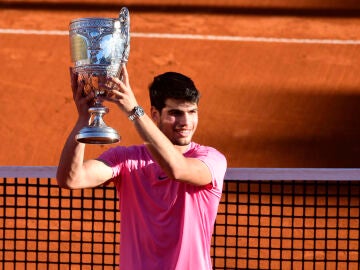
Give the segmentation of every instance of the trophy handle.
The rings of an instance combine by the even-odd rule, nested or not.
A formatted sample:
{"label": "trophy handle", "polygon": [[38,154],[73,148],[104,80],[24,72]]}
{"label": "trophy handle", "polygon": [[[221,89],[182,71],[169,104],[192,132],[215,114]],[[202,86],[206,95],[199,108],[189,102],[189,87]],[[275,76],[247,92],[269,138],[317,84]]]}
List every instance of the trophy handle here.
{"label": "trophy handle", "polygon": [[124,45],[124,49],[122,59],[122,63],[124,63],[128,62],[128,59],[130,51],[130,21],[129,10],[125,7],[123,7],[120,11],[119,16],[120,28],[122,36],[122,37],[125,41]]}

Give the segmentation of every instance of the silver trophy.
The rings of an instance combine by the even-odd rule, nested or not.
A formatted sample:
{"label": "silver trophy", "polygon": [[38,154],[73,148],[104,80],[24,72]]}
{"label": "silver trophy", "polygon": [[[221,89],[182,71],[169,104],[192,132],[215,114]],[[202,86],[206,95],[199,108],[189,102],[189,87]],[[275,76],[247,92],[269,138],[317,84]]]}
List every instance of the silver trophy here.
{"label": "silver trophy", "polygon": [[121,65],[127,62],[130,50],[130,18],[128,9],[124,7],[121,10],[118,19],[108,18],[83,18],[72,20],[69,26],[71,57],[74,66],[73,71],[78,74],[78,83],[83,82],[84,86],[83,93],[85,96],[91,93],[94,95],[93,104],[89,109],[90,118],[88,126],[82,128],[76,136],[76,140],[83,143],[96,144],[106,144],[118,142],[120,137],[116,130],[106,125],[102,116],[110,111],[102,103],[103,98],[107,96],[108,92],[105,85],[109,86],[107,82],[107,76],[117,77],[121,71]]}

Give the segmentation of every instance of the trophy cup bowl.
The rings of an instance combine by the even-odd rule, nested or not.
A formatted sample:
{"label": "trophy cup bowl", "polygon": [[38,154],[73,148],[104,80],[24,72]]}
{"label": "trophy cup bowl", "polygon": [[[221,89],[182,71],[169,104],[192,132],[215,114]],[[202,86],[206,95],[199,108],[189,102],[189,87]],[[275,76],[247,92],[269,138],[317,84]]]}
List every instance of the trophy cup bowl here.
{"label": "trophy cup bowl", "polygon": [[128,9],[123,7],[119,14],[119,18],[83,18],[72,20],[69,27],[70,45],[71,58],[73,65],[73,70],[77,75],[78,83],[82,82],[84,84],[83,95],[88,96],[91,92],[94,97],[92,101],[93,103],[89,110],[90,117],[88,126],[83,127],[76,136],[76,141],[91,144],[108,144],[120,141],[120,137],[116,130],[106,125],[103,119],[103,115],[109,112],[109,109],[102,104],[103,100],[108,94],[108,90],[105,86],[108,77],[117,77],[121,71],[121,65],[127,62],[130,49],[130,18]]}

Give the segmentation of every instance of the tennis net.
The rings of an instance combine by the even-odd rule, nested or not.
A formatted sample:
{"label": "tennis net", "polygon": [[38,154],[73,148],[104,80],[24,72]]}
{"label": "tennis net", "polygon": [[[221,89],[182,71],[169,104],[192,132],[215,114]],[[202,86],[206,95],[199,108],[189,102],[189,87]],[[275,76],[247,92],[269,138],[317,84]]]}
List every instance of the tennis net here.
{"label": "tennis net", "polygon": [[[359,170],[326,171],[316,170],[307,174],[300,170],[252,169],[229,169],[226,180],[213,235],[211,254],[214,269],[359,269],[360,227],[360,191]],[[59,188],[54,177],[54,168],[41,167],[31,171],[25,168],[18,168],[10,174],[0,169],[0,245],[0,269],[68,269],[70,264],[72,269],[115,269],[119,262],[120,217],[116,191],[113,185],[92,189],[78,190],[67,190]]]}

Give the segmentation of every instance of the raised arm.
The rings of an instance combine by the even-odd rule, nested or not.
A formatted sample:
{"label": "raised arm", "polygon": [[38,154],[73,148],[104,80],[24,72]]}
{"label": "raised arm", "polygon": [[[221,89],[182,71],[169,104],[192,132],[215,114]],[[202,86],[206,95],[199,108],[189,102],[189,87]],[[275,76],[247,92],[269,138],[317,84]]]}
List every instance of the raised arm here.
{"label": "raised arm", "polygon": [[145,141],[148,148],[156,160],[169,177],[178,181],[185,182],[195,185],[206,185],[212,183],[212,176],[210,170],[205,163],[198,159],[194,158],[184,157],[180,149],[174,146],[168,138],[164,135],[147,115],[142,116],[144,117],[139,118],[134,121],[135,126],[139,133]]}
{"label": "raised arm", "polygon": [[[146,113],[144,115],[133,120],[135,127],[155,159],[162,168],[167,174],[169,178],[197,185],[205,185],[212,182],[212,176],[209,168],[201,161],[197,159],[184,157],[183,152],[186,147],[181,147],[175,146],[172,142],[158,127],[153,121],[156,116],[152,114],[151,119]],[[123,79],[114,78],[110,79],[117,85],[117,90],[112,89],[113,97],[110,99],[117,104],[125,114],[127,116],[131,114],[135,106],[139,106],[129,83],[129,77],[125,66],[124,65],[122,72]],[[184,119],[194,113],[198,114],[196,109],[196,111],[184,109],[182,112]]]}
{"label": "raised arm", "polygon": [[88,113],[89,103],[92,97],[91,96],[85,97],[82,96],[82,90],[83,86],[81,83],[77,85],[77,75],[70,70],[71,76],[71,87],[73,92],[73,96],[78,112],[78,119],[73,129],[67,139],[63,149],[61,155],[57,171],[57,180],[60,187],[72,189],[87,188],[98,186],[109,180],[112,176],[112,169],[98,160],[92,160],[84,161],[85,144],[76,142],[75,137],[79,130],[88,123]]}

